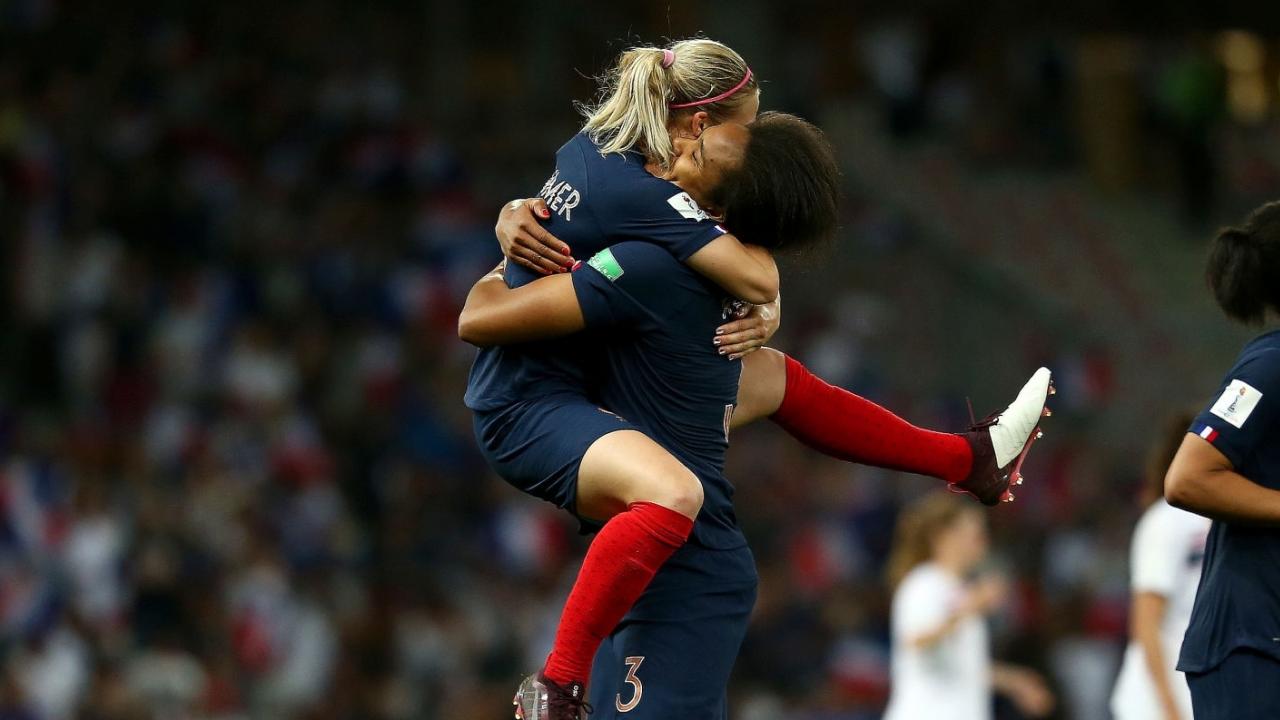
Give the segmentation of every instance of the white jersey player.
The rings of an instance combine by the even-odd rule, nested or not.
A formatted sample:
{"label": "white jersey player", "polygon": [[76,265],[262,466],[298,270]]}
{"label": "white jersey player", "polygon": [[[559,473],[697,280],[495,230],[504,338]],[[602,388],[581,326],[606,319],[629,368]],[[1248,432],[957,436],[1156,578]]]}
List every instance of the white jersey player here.
{"label": "white jersey player", "polygon": [[1116,720],[1192,720],[1191,696],[1184,676],[1176,668],[1180,647],[1191,617],[1211,520],[1173,507],[1163,499],[1163,477],[1169,461],[1181,442],[1192,419],[1188,416],[1174,419],[1166,440],[1153,456],[1150,471],[1150,494],[1159,497],[1146,510],[1136,526],[1131,547],[1131,638],[1111,700],[1111,709]]}
{"label": "white jersey player", "polygon": [[970,583],[965,579],[983,559],[988,541],[984,516],[979,509],[959,502],[954,496],[939,494],[926,497],[906,509],[900,518],[890,565],[890,579],[896,583],[892,607],[892,628],[891,696],[884,720],[991,720],[994,691],[1008,696],[1026,717],[1040,717],[1051,711],[1054,701],[1041,678],[1031,670],[992,662],[985,617],[1005,596],[1005,583],[992,577]]}

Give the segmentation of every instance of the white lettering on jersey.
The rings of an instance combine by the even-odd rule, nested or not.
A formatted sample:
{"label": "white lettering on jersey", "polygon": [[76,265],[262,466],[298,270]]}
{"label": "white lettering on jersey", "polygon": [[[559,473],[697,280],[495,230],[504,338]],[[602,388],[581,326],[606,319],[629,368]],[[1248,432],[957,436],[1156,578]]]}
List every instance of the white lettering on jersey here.
{"label": "white lettering on jersey", "polygon": [[1241,380],[1233,379],[1221,396],[1211,408],[1211,413],[1221,418],[1237,428],[1242,427],[1263,397],[1263,393]]}
{"label": "white lettering on jersey", "polygon": [[550,210],[564,217],[565,221],[571,221],[571,210],[579,205],[581,201],[580,193],[568,182],[558,180],[559,171],[557,169],[543,187],[539,195],[547,204]]}
{"label": "white lettering on jersey", "polygon": [[550,190],[558,182],[559,171],[557,167],[553,174],[546,182],[539,192],[539,196],[545,198]]}
{"label": "white lettering on jersey", "polygon": [[686,192],[681,192],[669,197],[668,202],[681,216],[694,221],[702,221],[710,218]]}

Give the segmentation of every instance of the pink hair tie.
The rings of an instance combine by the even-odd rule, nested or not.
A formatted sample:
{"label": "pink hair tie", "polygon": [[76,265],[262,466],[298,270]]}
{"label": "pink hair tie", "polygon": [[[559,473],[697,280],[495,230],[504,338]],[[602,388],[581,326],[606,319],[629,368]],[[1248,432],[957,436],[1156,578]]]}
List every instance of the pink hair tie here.
{"label": "pink hair tie", "polygon": [[728,90],[718,95],[712,97],[689,102],[668,104],[670,109],[677,109],[707,105],[718,102],[730,97],[747,85],[753,77],[752,71],[748,68],[742,80],[737,84]]}
{"label": "pink hair tie", "polygon": [[664,69],[669,68],[675,63],[675,54],[672,50],[666,49],[662,50],[663,55],[662,66]]}

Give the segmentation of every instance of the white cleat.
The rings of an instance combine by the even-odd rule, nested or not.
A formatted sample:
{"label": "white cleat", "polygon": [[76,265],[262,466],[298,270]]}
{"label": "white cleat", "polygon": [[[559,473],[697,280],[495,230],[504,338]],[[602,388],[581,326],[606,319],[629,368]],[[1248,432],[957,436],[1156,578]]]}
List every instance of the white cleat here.
{"label": "white cleat", "polygon": [[1024,386],[1015,399],[1003,412],[974,425],[964,436],[969,443],[973,453],[973,465],[968,476],[949,487],[954,490],[971,494],[985,505],[991,506],[1014,500],[1009,486],[1022,484],[1021,467],[1033,443],[1044,436],[1038,425],[1040,419],[1051,414],[1046,405],[1047,397],[1053,393],[1052,375],[1048,369],[1040,368]]}
{"label": "white cleat", "polygon": [[[998,415],[989,429],[998,467],[1003,469],[1021,458],[1033,440],[1042,436],[1037,427],[1041,417],[1047,417],[1051,414],[1046,406],[1046,401],[1052,390],[1052,375],[1048,369],[1043,367],[1035,372],[1006,410]],[[1015,467],[1011,473],[1017,472]]]}

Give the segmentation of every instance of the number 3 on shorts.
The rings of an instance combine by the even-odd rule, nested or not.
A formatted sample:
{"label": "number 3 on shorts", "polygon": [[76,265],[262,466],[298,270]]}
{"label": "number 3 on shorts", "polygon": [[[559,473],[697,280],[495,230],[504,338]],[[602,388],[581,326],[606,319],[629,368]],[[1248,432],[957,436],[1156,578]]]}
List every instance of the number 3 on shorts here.
{"label": "number 3 on shorts", "polygon": [[643,694],[643,686],[636,674],[645,658],[641,656],[626,657],[624,661],[628,668],[624,682],[632,686],[633,690],[631,699],[624,703],[620,693],[615,696],[615,707],[619,713],[626,713],[635,709],[641,701]]}

